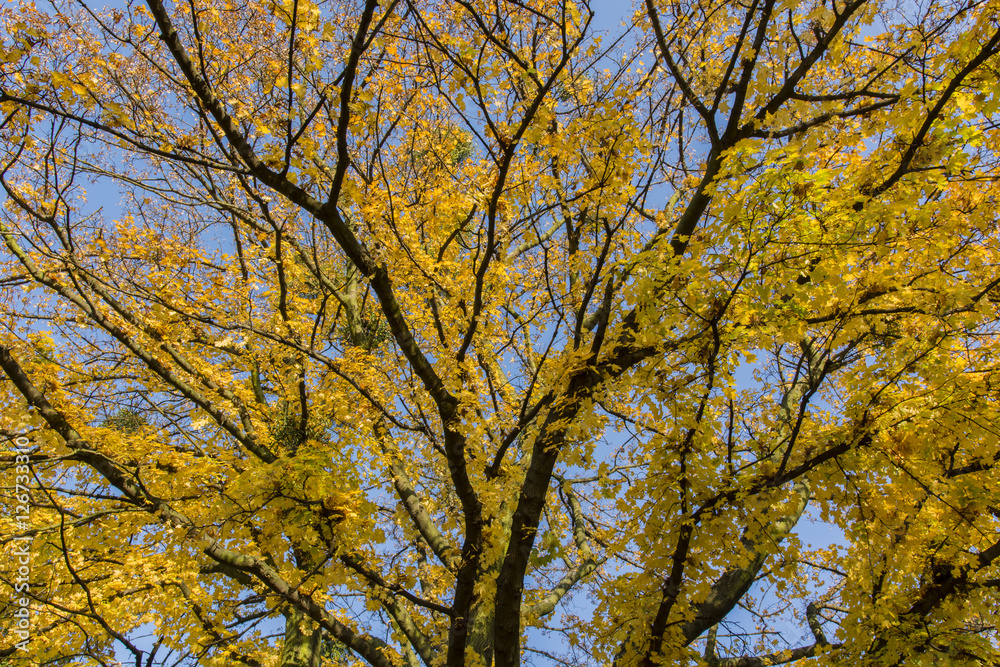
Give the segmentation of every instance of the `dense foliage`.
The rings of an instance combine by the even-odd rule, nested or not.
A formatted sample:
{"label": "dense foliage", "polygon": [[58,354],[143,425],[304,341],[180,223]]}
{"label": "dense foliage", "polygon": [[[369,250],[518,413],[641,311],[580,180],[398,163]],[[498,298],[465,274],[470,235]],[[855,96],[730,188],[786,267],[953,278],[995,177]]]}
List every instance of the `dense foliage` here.
{"label": "dense foliage", "polygon": [[995,621],[1000,583],[1000,367],[1000,246],[997,212],[1000,3],[974,0],[645,0],[617,32],[598,31],[587,2],[544,0],[149,0],[106,8],[57,0],[49,5],[5,4],[0,12],[0,174],[6,198],[0,213],[0,433],[12,441],[0,457],[0,656],[15,664],[280,666],[651,665],[984,665],[1000,660]]}

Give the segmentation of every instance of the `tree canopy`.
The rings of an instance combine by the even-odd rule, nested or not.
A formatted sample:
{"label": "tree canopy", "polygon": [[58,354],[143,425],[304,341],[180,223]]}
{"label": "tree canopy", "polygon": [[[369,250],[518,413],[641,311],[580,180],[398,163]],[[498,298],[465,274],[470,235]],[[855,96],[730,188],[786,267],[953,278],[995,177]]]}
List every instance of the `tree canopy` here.
{"label": "tree canopy", "polygon": [[[0,61],[0,237],[0,433],[12,441],[1,453],[0,657],[18,664],[476,667],[529,665],[986,665],[1000,660],[995,620],[1000,600],[1000,326],[1000,239],[997,212],[1000,3],[980,0],[643,0],[618,30],[599,30],[586,0],[131,0],[101,9],[79,0],[3,5]],[[822,524],[833,539],[813,547],[808,527]],[[30,609],[30,643],[19,634],[22,608]]]}

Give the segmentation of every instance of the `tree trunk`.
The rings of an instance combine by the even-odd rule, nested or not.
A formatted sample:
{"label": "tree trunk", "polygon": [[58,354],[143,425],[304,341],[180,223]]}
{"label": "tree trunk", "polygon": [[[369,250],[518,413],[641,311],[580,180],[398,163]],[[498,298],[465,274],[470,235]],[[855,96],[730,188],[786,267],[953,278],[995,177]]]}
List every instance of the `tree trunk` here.
{"label": "tree trunk", "polygon": [[315,626],[299,609],[290,609],[284,612],[285,620],[285,637],[280,660],[280,667],[319,667],[321,650],[322,628]]}

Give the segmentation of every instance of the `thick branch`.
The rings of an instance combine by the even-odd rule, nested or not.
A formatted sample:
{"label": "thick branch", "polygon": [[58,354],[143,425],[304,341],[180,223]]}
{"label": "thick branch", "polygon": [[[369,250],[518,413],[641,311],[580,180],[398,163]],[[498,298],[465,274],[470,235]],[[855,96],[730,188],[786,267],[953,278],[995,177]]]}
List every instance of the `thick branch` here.
{"label": "thick branch", "polygon": [[724,658],[709,662],[710,667],[765,667],[789,663],[806,658],[810,658],[840,647],[840,644],[824,645],[817,643],[764,655],[756,656],[747,656],[736,658]]}
{"label": "thick branch", "polygon": [[389,467],[395,489],[408,514],[422,536],[434,553],[448,569],[453,571],[457,569],[459,562],[459,555],[456,548],[448,542],[447,538],[443,535],[422,503],[402,463],[395,457],[391,457]]}
{"label": "thick branch", "polygon": [[588,536],[586,534],[583,512],[579,500],[568,484],[564,491],[570,512],[575,543],[582,560],[578,565],[567,572],[554,588],[542,600],[523,611],[524,615],[531,618],[541,618],[552,612],[565,595],[581,580],[596,570],[603,560],[599,561],[593,557]]}
{"label": "thick branch", "polygon": [[[199,101],[215,120],[226,139],[253,174],[262,182],[323,222],[351,261],[371,282],[395,339],[412,367],[437,404],[445,422],[450,421],[458,401],[450,394],[417,344],[396,300],[392,283],[387,270],[357,238],[339,211],[335,196],[339,194],[339,185],[333,193],[334,197],[324,204],[284,176],[268,168],[259,158],[248,140],[242,133],[212,89],[195,68],[161,0],[148,0],[148,6],[174,59],[189,82]],[[348,116],[343,115],[338,129],[338,158],[343,157],[340,152],[346,149],[346,127]],[[369,1],[357,35],[364,35],[372,19],[375,3]],[[348,65],[356,68],[364,40],[356,35]],[[338,160],[338,175],[347,168],[349,160]],[[343,181],[344,175],[335,176],[335,183]]]}
{"label": "thick branch", "polygon": [[978,54],[961,69],[949,83],[918,129],[901,157],[900,162],[895,171],[880,184],[863,193],[873,197],[887,191],[907,173],[918,151],[922,147],[927,136],[934,123],[938,120],[944,108],[961,86],[968,76],[996,54],[1000,48],[1000,31],[999,29],[983,47]]}

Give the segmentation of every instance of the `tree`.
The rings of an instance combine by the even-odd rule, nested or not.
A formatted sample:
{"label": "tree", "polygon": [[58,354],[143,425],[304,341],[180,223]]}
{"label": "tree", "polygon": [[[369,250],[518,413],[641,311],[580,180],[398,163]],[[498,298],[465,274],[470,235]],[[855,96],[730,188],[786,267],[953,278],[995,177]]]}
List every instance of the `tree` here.
{"label": "tree", "polygon": [[[244,0],[130,3],[105,9],[56,0],[48,7],[6,5],[2,57],[3,312],[0,354],[3,435],[30,441],[29,454],[5,453],[1,625],[14,638],[16,596],[30,597],[31,650],[0,649],[15,664],[102,664],[388,665],[657,664],[996,664],[1000,542],[997,175],[1000,5],[982,1],[894,3],[871,0],[645,0],[621,36],[600,35],[586,2]],[[801,530],[822,519],[839,535],[832,547],[810,548]],[[25,593],[12,549],[28,540],[33,554]]]}

